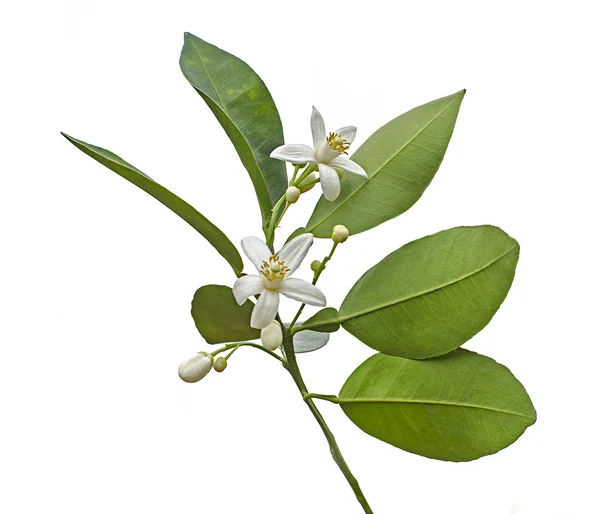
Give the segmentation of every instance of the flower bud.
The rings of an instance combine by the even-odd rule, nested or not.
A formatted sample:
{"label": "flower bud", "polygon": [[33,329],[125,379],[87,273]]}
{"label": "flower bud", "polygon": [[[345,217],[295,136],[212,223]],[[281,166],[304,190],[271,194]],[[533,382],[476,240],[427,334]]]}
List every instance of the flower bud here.
{"label": "flower bud", "polygon": [[222,357],[218,357],[214,362],[213,367],[215,371],[220,373],[224,371],[226,368],[228,363],[226,359]]}
{"label": "flower bud", "polygon": [[333,241],[337,243],[341,243],[345,242],[348,238],[350,234],[348,228],[343,225],[337,225],[333,227],[332,237]]}
{"label": "flower bud", "polygon": [[265,328],[261,330],[261,341],[264,347],[269,350],[274,350],[279,347],[282,343],[283,338],[283,334],[279,322],[274,321]]}
{"label": "flower bud", "polygon": [[301,192],[301,191],[298,187],[294,186],[290,186],[286,191],[286,201],[290,204],[292,204],[296,202],[300,196]]}
{"label": "flower bud", "polygon": [[317,272],[321,265],[321,261],[317,260],[313,260],[310,266],[312,271]]}
{"label": "flower bud", "polygon": [[204,352],[201,352],[196,355],[182,362],[178,369],[179,376],[184,382],[193,383],[197,382],[206,376],[212,368],[213,364],[213,356]]}
{"label": "flower bud", "polygon": [[[312,189],[315,185],[318,178],[317,173],[313,172],[307,176],[298,187],[300,187],[299,188],[302,194]],[[308,185],[303,185],[306,184]]]}

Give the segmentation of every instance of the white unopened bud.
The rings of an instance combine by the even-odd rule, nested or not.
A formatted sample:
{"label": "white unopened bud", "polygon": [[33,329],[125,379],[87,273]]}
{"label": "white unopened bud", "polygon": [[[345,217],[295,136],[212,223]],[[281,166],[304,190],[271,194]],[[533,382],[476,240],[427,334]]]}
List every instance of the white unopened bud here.
{"label": "white unopened bud", "polygon": [[179,377],[184,381],[189,383],[193,383],[197,382],[206,376],[212,368],[213,364],[213,356],[202,352],[182,362],[179,367],[178,370]]}
{"label": "white unopened bud", "polygon": [[298,187],[294,186],[290,186],[286,191],[286,201],[290,204],[292,204],[296,202],[300,196],[301,195],[301,191]]}
{"label": "white unopened bud", "polygon": [[261,341],[264,347],[269,350],[274,350],[279,347],[282,343],[283,339],[283,334],[279,322],[273,321],[268,326],[261,330]]}
{"label": "white unopened bud", "polygon": [[[299,186],[301,193],[304,193],[312,189],[315,185],[318,178],[317,173],[313,172],[307,176],[302,182]],[[303,185],[303,184],[307,184],[308,185]]]}
{"label": "white unopened bud", "polygon": [[348,228],[343,225],[337,225],[333,227],[332,237],[333,241],[337,243],[341,243],[345,242],[348,238],[350,234]]}

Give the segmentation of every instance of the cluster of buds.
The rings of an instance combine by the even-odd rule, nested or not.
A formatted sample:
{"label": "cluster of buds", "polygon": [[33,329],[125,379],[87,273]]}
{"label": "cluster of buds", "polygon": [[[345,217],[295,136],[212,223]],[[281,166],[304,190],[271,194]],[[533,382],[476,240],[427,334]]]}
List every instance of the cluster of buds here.
{"label": "cluster of buds", "polygon": [[[206,376],[213,368],[219,373],[224,371],[227,366],[227,358],[219,357],[215,360],[212,354],[208,354],[204,352],[201,352],[191,358],[184,361],[180,364],[178,372],[181,379],[189,383],[193,383],[197,382]],[[281,325],[277,320],[274,320],[262,329],[260,334],[261,342],[265,349],[273,351],[280,347],[283,342],[283,333]],[[331,239],[337,244],[344,243],[348,238],[350,233],[347,227],[343,225],[336,225],[333,229]],[[293,203],[297,201],[302,191],[296,186],[290,186],[286,193],[286,198],[289,203]],[[316,260],[311,263],[311,268],[315,273],[315,277],[330,257],[327,257],[323,262]],[[270,266],[270,270],[273,271],[273,262]]]}

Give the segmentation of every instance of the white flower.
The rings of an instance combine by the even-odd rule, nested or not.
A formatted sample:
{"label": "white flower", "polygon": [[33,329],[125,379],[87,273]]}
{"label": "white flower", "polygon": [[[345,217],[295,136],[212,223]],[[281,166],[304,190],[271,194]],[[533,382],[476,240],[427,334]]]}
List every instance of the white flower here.
{"label": "white flower", "polygon": [[337,169],[360,175],[367,176],[362,167],[345,156],[356,135],[356,126],[350,126],[339,129],[335,132],[330,132],[327,137],[323,118],[317,109],[313,107],[311,119],[311,126],[314,149],[306,145],[300,144],[291,144],[283,145],[275,149],[270,155],[273,158],[289,162],[295,164],[310,163],[318,167],[323,194],[327,200],[332,201],[338,197],[340,192],[340,181]]}
{"label": "white flower", "polygon": [[303,234],[289,241],[277,254],[273,255],[265,243],[255,237],[247,237],[242,240],[242,247],[245,253],[255,266],[260,275],[247,275],[240,278],[234,283],[233,294],[238,304],[242,305],[248,297],[261,294],[253,310],[250,323],[253,328],[262,329],[266,327],[275,319],[279,306],[279,293],[298,301],[316,306],[326,306],[326,299],[322,292],[313,285],[303,280],[290,277],[301,264],[313,242],[313,234]]}
{"label": "white flower", "polygon": [[265,348],[272,351],[278,348],[282,343],[283,339],[283,335],[280,324],[276,321],[272,321],[269,325],[261,330],[261,342]]}
{"label": "white flower", "polygon": [[178,370],[179,377],[186,382],[191,383],[197,382],[203,378],[209,373],[213,366],[213,356],[202,352],[182,362],[179,367]]}

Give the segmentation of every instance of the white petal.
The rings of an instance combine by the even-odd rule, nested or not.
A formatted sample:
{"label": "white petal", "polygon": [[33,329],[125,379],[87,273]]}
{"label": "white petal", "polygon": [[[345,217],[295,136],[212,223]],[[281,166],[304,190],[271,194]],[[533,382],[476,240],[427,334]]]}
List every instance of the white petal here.
{"label": "white petal", "polygon": [[321,348],[327,344],[331,334],[307,330],[303,330],[293,335],[293,342],[295,353],[302,353],[311,352]]}
{"label": "white petal", "polygon": [[255,275],[246,275],[236,280],[233,287],[233,292],[236,302],[241,305],[250,297],[262,293],[264,289],[263,279],[259,276]]}
{"label": "white petal", "polygon": [[286,276],[289,276],[298,268],[308,252],[313,243],[314,237],[312,234],[308,233],[296,237],[284,245],[284,246],[278,253],[280,260],[284,262],[289,269]]}
{"label": "white petal", "polygon": [[321,186],[323,191],[323,195],[327,200],[332,201],[338,197],[340,192],[340,181],[337,172],[329,166],[325,164],[319,163],[318,165],[319,169]]}
{"label": "white petal", "polygon": [[338,129],[336,132],[338,134],[345,140],[349,143],[353,143],[355,139],[357,131],[357,127],[355,126],[349,126]]}
{"label": "white petal", "polygon": [[322,146],[326,144],[326,133],[324,121],[319,111],[313,106],[312,110],[311,119],[311,128],[313,140],[313,144],[316,154]]}
{"label": "white petal", "polygon": [[265,290],[259,298],[253,310],[250,323],[251,327],[258,329],[262,329],[266,327],[274,320],[278,310],[279,304],[279,294],[273,291]]}
{"label": "white petal", "polygon": [[272,254],[270,250],[264,242],[258,238],[253,236],[243,238],[241,245],[244,252],[254,265],[259,272],[263,262],[268,262],[270,257]]}
{"label": "white petal", "polygon": [[362,167],[353,161],[348,158],[344,156],[340,156],[329,162],[329,165],[336,168],[340,168],[345,171],[356,174],[362,176],[366,178],[367,174]]}
{"label": "white petal", "polygon": [[326,299],[323,293],[315,286],[303,280],[294,278],[284,278],[281,285],[280,293],[292,299],[315,306],[326,306]]}
{"label": "white petal", "polygon": [[279,147],[272,151],[269,157],[296,164],[310,162],[316,162],[314,150],[307,145],[299,144],[287,144]]}

